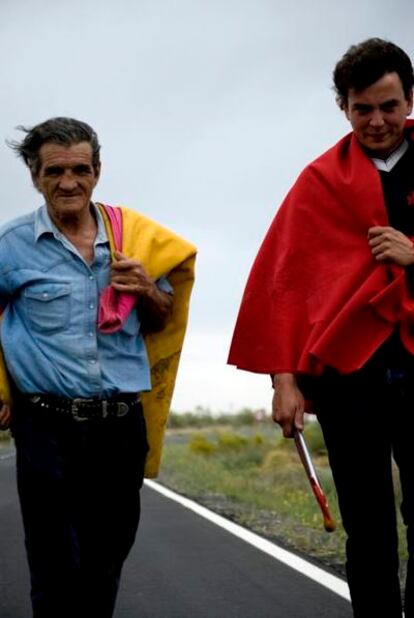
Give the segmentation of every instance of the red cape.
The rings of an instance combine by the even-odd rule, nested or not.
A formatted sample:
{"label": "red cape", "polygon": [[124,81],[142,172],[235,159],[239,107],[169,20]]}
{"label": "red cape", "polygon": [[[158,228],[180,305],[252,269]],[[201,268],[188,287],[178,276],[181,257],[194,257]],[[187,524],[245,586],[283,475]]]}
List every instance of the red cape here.
{"label": "red cape", "polygon": [[[307,167],[302,173],[284,201],[270,227],[252,268],[242,301],[232,341],[228,362],[242,369],[262,373],[290,372],[317,375],[328,365],[343,373],[353,372],[363,366],[373,353],[391,334],[396,323],[400,321],[401,337],[407,349],[414,354],[414,300],[408,291],[404,267],[375,262],[368,245],[367,232],[370,227],[389,225],[378,171],[351,133]],[[413,127],[414,121],[407,121],[407,127]]]}

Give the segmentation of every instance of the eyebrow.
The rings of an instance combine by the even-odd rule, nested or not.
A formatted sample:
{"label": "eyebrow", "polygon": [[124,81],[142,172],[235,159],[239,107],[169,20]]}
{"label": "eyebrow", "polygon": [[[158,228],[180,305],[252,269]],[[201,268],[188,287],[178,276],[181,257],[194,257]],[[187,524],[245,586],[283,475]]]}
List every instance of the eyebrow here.
{"label": "eyebrow", "polygon": [[[89,172],[93,169],[91,164],[77,164],[72,167],[72,170],[76,173]],[[56,165],[53,165],[45,167],[44,172],[46,174],[53,174],[57,173],[59,174],[63,172],[65,168],[64,166]]]}
{"label": "eyebrow", "polygon": [[[367,112],[372,110],[375,107],[373,105],[355,102],[352,106],[353,109],[357,111]],[[397,99],[389,99],[379,105],[379,109],[383,110],[387,108],[394,107],[400,103]]]}
{"label": "eyebrow", "polygon": [[44,173],[60,173],[63,171],[63,167],[62,166],[52,165],[53,166],[48,166],[44,169]]}

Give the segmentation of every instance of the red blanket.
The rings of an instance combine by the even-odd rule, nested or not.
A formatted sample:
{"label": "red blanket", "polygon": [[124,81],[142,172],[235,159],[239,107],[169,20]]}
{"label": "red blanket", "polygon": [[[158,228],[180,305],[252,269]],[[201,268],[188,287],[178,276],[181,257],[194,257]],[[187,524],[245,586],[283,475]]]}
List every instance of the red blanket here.
{"label": "red blanket", "polygon": [[[250,371],[266,373],[288,372],[318,375],[328,365],[345,374],[359,369],[388,337],[399,321],[402,341],[410,352],[414,354],[414,300],[408,291],[405,268],[399,266],[375,262],[367,242],[367,230],[373,226],[387,226],[388,222],[379,174],[372,162],[365,154],[353,134],[349,134],[304,170],[281,206],[267,234],[253,265],[242,301],[230,350],[229,363]],[[407,126],[414,126],[414,121],[407,121]]]}

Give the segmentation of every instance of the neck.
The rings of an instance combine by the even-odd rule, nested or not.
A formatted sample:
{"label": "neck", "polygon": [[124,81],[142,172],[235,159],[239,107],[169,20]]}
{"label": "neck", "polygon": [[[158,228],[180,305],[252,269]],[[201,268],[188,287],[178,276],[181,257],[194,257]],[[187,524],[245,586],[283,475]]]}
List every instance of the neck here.
{"label": "neck", "polygon": [[86,211],[71,213],[52,213],[48,208],[49,215],[54,224],[63,235],[72,236],[87,234],[94,232],[96,233],[97,227],[96,219],[91,207],[89,207]]}

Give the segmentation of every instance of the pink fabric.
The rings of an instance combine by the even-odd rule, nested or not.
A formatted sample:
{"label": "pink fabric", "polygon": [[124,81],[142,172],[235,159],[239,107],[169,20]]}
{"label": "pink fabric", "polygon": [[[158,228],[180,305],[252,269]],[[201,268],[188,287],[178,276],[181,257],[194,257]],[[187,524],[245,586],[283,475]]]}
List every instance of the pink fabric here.
{"label": "pink fabric", "polygon": [[[118,292],[109,284],[103,291],[100,297],[98,313],[98,331],[104,334],[110,334],[119,331],[137,302],[136,295],[127,293]],[[123,223],[121,209],[104,205],[103,207],[110,221],[116,250],[122,251]]]}

